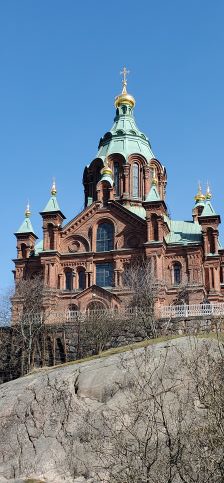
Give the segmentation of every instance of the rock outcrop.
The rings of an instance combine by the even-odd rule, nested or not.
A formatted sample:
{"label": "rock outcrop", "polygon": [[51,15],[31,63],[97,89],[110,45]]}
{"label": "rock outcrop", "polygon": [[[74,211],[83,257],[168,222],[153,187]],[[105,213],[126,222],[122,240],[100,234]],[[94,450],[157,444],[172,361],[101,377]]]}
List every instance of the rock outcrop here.
{"label": "rock outcrop", "polygon": [[[80,363],[65,365],[60,367],[43,369],[22,378],[0,385],[0,482],[36,482],[73,483],[94,482],[94,477],[90,474],[86,474],[80,461],[84,458],[92,458],[85,451],[85,429],[81,420],[83,411],[87,408],[91,411],[101,408],[110,407],[122,400],[126,385],[131,381],[127,374],[127,367],[131,368],[131,373],[136,372],[136,356],[139,362],[146,350],[150,352],[154,367],[165,353],[166,362],[165,371],[171,368],[179,377],[182,370],[180,362],[182,353],[187,357],[192,350],[192,340],[188,338],[180,338],[167,342],[159,343],[140,349]],[[125,364],[121,363],[121,357]]]}

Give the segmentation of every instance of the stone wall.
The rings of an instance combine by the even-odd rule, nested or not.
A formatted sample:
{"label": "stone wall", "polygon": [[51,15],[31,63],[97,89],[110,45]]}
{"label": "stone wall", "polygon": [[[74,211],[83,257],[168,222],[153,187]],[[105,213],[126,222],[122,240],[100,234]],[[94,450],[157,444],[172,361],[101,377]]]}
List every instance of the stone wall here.
{"label": "stone wall", "polygon": [[[31,369],[35,367],[52,366],[97,354],[103,350],[133,344],[149,338],[149,339],[163,336],[178,335],[196,335],[199,333],[220,332],[224,332],[224,319],[214,317],[207,319],[202,317],[200,318],[176,319],[168,320],[162,319],[155,322],[150,316],[146,317],[141,316],[123,319],[107,319],[98,317],[94,319],[90,317],[82,320],[79,318],[71,323],[45,326],[34,342],[32,352],[32,365]],[[0,383],[5,382],[18,377],[26,373],[26,354],[23,343],[19,342],[18,333],[18,329],[4,327],[0,329]]]}

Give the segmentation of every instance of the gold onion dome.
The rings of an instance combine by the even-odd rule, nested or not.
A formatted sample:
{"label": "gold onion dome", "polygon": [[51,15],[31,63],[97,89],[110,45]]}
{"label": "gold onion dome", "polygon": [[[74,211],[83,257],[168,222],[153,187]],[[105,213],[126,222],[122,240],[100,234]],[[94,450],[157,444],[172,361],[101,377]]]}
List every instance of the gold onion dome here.
{"label": "gold onion dome", "polygon": [[28,201],[25,212],[25,217],[28,218],[29,218],[31,214],[29,202]]}
{"label": "gold onion dome", "polygon": [[206,195],[205,196],[207,200],[210,200],[212,198],[212,194],[210,190],[209,184],[207,182],[207,186]]}
{"label": "gold onion dome", "polygon": [[53,180],[52,189],[51,187],[51,192],[52,196],[55,196],[57,193],[56,185],[55,180]]}
{"label": "gold onion dome", "polygon": [[111,168],[106,164],[101,170],[101,174],[104,175],[108,175],[112,177],[113,176],[113,172]]}
{"label": "gold onion dome", "polygon": [[129,72],[126,68],[125,66],[121,72],[122,76],[123,74],[123,78],[122,82],[123,86],[122,93],[115,97],[115,106],[116,108],[123,104],[129,105],[133,108],[135,105],[135,101],[134,97],[127,92],[127,77],[126,77]]}
{"label": "gold onion dome", "polygon": [[204,196],[206,195],[203,195],[200,183],[198,185],[198,191],[195,197],[194,198],[196,202],[204,201],[206,197]]}

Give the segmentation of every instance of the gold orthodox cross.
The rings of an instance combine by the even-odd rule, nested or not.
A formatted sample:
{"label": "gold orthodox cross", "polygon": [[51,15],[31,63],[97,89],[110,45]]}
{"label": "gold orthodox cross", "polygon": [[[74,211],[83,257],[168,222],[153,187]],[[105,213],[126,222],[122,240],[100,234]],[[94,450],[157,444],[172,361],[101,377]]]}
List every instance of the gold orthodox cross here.
{"label": "gold orthodox cross", "polygon": [[131,72],[125,68],[127,67],[124,67],[122,71],[120,71],[120,75],[124,75],[123,76],[122,82],[124,86],[125,85],[127,84],[127,75]]}

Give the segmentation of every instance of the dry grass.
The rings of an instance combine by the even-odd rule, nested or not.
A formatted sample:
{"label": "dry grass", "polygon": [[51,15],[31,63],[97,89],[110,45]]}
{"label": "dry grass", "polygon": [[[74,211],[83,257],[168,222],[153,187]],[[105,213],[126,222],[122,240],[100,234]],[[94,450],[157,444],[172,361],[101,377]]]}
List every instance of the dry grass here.
{"label": "dry grass", "polygon": [[[74,365],[86,362],[95,360],[109,357],[109,356],[129,351],[140,348],[148,347],[148,346],[171,340],[186,337],[188,335],[184,334],[182,335],[175,335],[163,336],[153,339],[148,339],[128,345],[123,346],[109,349],[105,351],[100,352],[99,354],[72,361],[63,364],[59,364],[52,367],[46,366],[42,368],[35,368],[28,374],[25,377],[28,375],[38,373],[43,371],[45,372],[49,372],[57,368],[62,368],[67,366]],[[224,334],[216,333],[213,332],[209,333],[201,333],[194,336],[200,338],[213,339],[217,339],[221,342],[224,342]]]}

